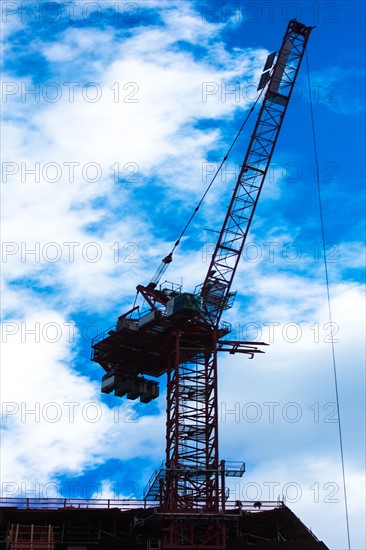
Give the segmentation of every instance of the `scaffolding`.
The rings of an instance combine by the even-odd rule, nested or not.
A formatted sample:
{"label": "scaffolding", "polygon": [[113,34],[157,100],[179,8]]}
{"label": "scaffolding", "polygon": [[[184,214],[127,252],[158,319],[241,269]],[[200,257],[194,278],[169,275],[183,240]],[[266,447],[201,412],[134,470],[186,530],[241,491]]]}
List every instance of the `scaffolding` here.
{"label": "scaffolding", "polygon": [[7,543],[7,550],[55,550],[54,537],[54,530],[52,525],[36,525],[32,524],[26,525],[16,524],[12,524],[10,528]]}

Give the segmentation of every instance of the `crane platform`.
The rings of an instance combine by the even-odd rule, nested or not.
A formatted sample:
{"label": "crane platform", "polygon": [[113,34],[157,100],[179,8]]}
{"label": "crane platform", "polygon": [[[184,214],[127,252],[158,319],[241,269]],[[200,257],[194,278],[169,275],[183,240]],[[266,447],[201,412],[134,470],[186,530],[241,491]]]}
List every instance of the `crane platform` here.
{"label": "crane platform", "polygon": [[[167,469],[165,461],[163,461],[158,469],[155,470],[146,486],[144,490],[144,501],[161,501],[161,489],[162,483],[167,476],[173,473],[171,470]],[[245,471],[245,463],[240,461],[222,461],[219,468],[217,469],[217,473],[226,477],[242,477]],[[187,477],[194,475],[196,477],[200,476],[203,478],[213,473],[206,470],[198,472],[191,468],[182,469]],[[230,494],[229,489],[225,489],[225,501],[228,499]]]}
{"label": "crane platform", "polygon": [[[196,308],[183,308],[168,315],[159,310],[154,310],[137,319],[121,316],[115,325],[93,339],[91,359],[101,365],[106,372],[119,372],[129,376],[146,375],[158,378],[167,371],[166,351],[168,338],[179,331],[189,334],[183,347],[183,361],[189,361],[204,349],[211,347],[211,341],[213,328],[199,318]],[[259,346],[268,345],[263,342],[237,341],[225,340],[232,327],[227,323],[223,323],[217,331],[217,350],[232,353],[245,353],[251,356],[257,353],[263,353]]]}

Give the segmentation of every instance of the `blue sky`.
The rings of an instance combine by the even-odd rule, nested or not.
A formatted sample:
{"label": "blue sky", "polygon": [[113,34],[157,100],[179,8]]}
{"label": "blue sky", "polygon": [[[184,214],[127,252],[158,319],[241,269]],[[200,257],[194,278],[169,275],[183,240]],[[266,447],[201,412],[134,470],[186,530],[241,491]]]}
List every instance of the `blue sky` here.
{"label": "blue sky", "polygon": [[[6,496],[63,496],[140,497],[145,483],[164,457],[165,381],[161,380],[161,398],[146,406],[99,394],[101,368],[90,361],[90,340],[98,331],[107,329],[133,303],[136,284],[147,283],[179,234],[207,186],[210,175],[225,154],[255,98],[255,90],[266,55],[279,47],[289,19],[296,17],[306,25],[315,25],[308,49],[334,325],[330,326],[327,309],[306,66],[304,62],[233,287],[238,291],[235,307],[225,315],[237,338],[257,338],[271,343],[264,355],[249,362],[239,357],[221,357],[219,379],[220,457],[246,461],[246,476],[230,487],[233,500],[269,499],[285,495],[289,506],[332,550],[347,548],[330,342],[333,333],[338,373],[352,547],[359,550],[365,546],[363,513],[364,417],[364,330],[363,303],[365,147],[364,138],[364,2],[172,2],[146,0],[142,2],[2,2],[3,55],[2,246],[3,321],[2,350],[2,493]],[[203,280],[218,229],[255,120],[252,116],[227,164],[178,249],[166,277],[190,291]]]}

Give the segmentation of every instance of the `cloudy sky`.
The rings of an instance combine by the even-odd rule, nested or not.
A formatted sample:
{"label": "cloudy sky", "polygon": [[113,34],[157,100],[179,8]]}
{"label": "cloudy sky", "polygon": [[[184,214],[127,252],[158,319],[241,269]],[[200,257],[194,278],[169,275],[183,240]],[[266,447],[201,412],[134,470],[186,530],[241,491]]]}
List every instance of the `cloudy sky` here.
{"label": "cloudy sky", "polygon": [[[231,500],[276,500],[278,496],[333,550],[344,550],[347,542],[332,354],[333,339],[339,391],[352,549],[365,549],[363,510],[364,431],[363,204],[364,176],[364,2],[301,2],[90,1],[66,2],[2,2],[3,58],[2,243],[2,432],[1,479],[3,496],[42,496],[140,498],[146,482],[164,457],[165,379],[161,380],[161,397],[147,406],[99,394],[102,369],[90,360],[90,340],[133,305],[136,284],[148,283],[163,257],[167,255],[256,98],[256,87],[266,55],[279,48],[288,20],[294,17],[314,28],[308,47],[332,313],[330,322],[327,302],[306,65],[302,67],[234,285],[238,293],[234,308],[224,318],[233,326],[233,337],[267,341],[266,354],[252,360],[222,356],[219,371],[220,458],[245,461],[247,473],[231,487]],[[177,252],[166,276],[190,291],[203,280],[213,246],[251,132],[253,116]]]}

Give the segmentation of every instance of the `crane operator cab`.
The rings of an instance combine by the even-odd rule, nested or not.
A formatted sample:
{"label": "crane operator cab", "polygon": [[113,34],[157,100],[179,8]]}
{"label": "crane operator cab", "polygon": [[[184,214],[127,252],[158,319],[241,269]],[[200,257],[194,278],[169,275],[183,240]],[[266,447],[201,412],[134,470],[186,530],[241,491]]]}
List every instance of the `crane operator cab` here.
{"label": "crane operator cab", "polygon": [[166,317],[174,316],[174,318],[186,317],[196,313],[202,311],[202,299],[200,296],[189,293],[182,293],[174,297],[169,300],[166,307]]}

